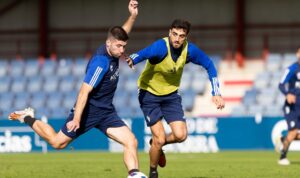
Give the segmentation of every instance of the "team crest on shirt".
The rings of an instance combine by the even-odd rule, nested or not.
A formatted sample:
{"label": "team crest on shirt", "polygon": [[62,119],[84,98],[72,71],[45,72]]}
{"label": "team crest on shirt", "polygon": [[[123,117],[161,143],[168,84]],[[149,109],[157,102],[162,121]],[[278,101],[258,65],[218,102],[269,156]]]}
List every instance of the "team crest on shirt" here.
{"label": "team crest on shirt", "polygon": [[118,78],[119,74],[119,68],[117,68],[117,70],[115,72],[110,78],[111,82],[113,80],[116,80]]}

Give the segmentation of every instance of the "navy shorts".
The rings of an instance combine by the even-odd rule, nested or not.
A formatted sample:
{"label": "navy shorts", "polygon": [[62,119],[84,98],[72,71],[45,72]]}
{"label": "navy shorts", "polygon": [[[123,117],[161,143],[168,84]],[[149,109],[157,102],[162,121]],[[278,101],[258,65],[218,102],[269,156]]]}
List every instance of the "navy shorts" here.
{"label": "navy shorts", "polygon": [[297,128],[295,129],[300,129],[300,106],[292,105],[285,104],[283,108],[285,118],[288,126],[288,130],[291,130]]}
{"label": "navy shorts", "polygon": [[77,138],[78,137],[88,131],[92,128],[96,128],[103,132],[105,135],[108,128],[110,128],[126,126],[126,125],[117,114],[115,110],[106,110],[100,109],[92,105],[87,105],[83,113],[82,118],[80,123],[80,127],[76,132],[72,131],[73,132],[68,132],[66,125],[69,121],[73,120],[74,114],[74,110],[72,109],[65,123],[61,129],[64,134],[69,137],[73,139]]}
{"label": "navy shorts", "polygon": [[184,114],[181,103],[182,100],[180,95],[177,92],[177,91],[167,95],[162,96],[158,96],[151,93],[145,90],[140,89],[139,92],[139,97],[140,106],[144,114],[145,119],[147,124],[147,126],[152,126],[157,122],[163,118],[165,119],[168,124],[174,121],[181,121],[185,122]]}

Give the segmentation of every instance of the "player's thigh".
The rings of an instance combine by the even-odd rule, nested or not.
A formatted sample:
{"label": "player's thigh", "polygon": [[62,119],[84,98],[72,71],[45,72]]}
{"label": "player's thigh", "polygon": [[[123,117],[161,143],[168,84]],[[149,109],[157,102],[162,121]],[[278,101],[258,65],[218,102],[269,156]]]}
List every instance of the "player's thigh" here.
{"label": "player's thigh", "polygon": [[58,148],[62,148],[66,147],[69,143],[71,143],[73,139],[70,137],[66,135],[61,131],[59,131],[56,135],[52,141],[52,143],[51,143],[54,147]]}
{"label": "player's thigh", "polygon": [[166,140],[166,135],[162,120],[159,120],[159,121],[155,123],[155,124],[150,127],[150,128],[152,135],[153,143],[155,144],[164,145]]}
{"label": "player's thigh", "polygon": [[123,145],[130,144],[135,144],[136,140],[135,136],[134,135],[131,131],[127,126],[123,126],[119,127],[111,127],[106,130],[106,135],[110,138],[114,140]]}
{"label": "player's thigh", "polygon": [[187,129],[186,122],[182,121],[175,121],[173,122],[172,122],[169,124],[173,134],[177,137],[180,138],[184,139],[185,138],[186,138],[187,133]]}

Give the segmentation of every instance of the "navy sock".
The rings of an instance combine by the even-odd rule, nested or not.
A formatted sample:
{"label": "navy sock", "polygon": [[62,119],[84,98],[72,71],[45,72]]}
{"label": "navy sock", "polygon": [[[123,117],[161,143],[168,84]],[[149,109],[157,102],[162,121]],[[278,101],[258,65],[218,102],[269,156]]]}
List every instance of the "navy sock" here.
{"label": "navy sock", "polygon": [[157,167],[154,168],[150,166],[150,172],[152,173],[153,172],[157,172]]}
{"label": "navy sock", "polygon": [[290,144],[289,144],[286,149],[282,149],[281,152],[280,159],[283,159],[287,157],[287,155]]}
{"label": "navy sock", "polygon": [[139,169],[131,169],[128,173],[129,175],[134,172],[139,172]]}
{"label": "navy sock", "polygon": [[36,119],[30,116],[27,116],[24,118],[24,122],[31,127],[32,127],[34,123],[36,120]]}

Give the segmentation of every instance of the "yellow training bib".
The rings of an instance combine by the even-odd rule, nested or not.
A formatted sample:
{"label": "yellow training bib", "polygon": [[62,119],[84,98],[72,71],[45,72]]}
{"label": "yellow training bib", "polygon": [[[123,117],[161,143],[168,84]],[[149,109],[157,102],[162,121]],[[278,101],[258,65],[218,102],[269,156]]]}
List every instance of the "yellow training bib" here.
{"label": "yellow training bib", "polygon": [[149,61],[149,59],[146,63],[145,68],[139,78],[138,83],[138,87],[141,89],[146,90],[151,93],[160,96],[169,94],[177,90],[180,84],[180,82],[182,75],[183,69],[186,62],[187,54],[188,43],[186,41],[183,45],[183,48],[181,54],[175,63],[171,55],[169,42],[168,37],[164,38],[168,51],[167,55],[160,63],[152,65]]}

